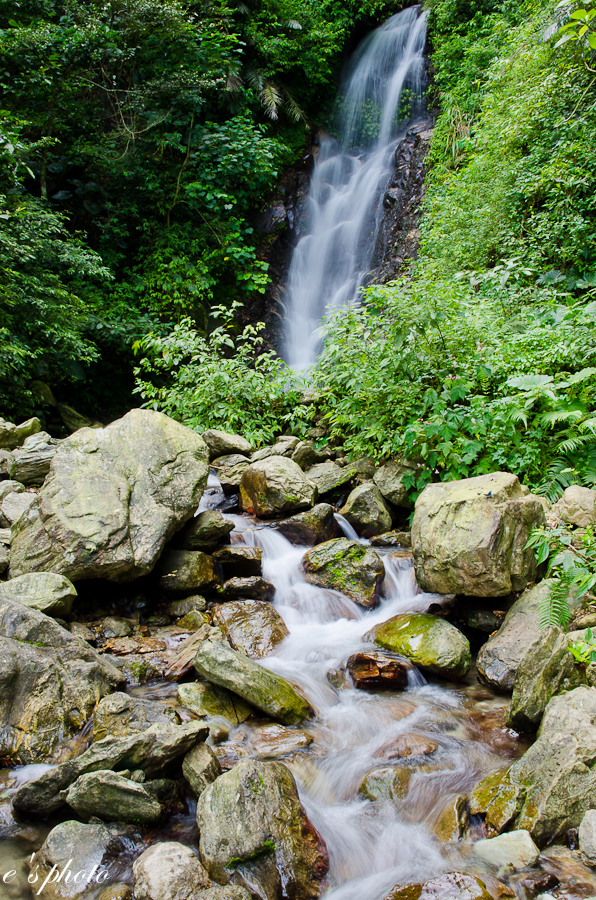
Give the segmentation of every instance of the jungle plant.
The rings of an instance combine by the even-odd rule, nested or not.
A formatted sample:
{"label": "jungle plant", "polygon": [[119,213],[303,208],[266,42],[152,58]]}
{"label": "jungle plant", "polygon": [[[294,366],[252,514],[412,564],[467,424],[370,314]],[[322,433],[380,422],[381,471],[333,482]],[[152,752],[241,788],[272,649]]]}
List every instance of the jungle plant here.
{"label": "jungle plant", "polygon": [[547,563],[546,576],[552,579],[552,584],[540,607],[540,623],[542,627],[553,625],[566,626],[571,617],[569,598],[580,599],[596,585],[596,541],[593,528],[589,527],[582,531],[573,532],[566,526],[534,527],[525,547],[534,549],[538,565]]}

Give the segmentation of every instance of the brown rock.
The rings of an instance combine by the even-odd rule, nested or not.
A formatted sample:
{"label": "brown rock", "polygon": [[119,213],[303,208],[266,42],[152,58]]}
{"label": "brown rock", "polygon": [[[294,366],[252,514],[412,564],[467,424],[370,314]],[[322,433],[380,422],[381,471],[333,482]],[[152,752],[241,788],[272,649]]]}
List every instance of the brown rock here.
{"label": "brown rock", "polygon": [[423,884],[417,883],[401,886],[395,886],[383,900],[493,900],[488,892],[484,883],[477,877],[461,873],[449,873],[432,879]]}
{"label": "brown rock", "polygon": [[251,658],[256,659],[268,656],[274,649],[289,633],[283,620],[271,603],[253,600],[240,600],[229,602],[215,606],[212,612],[214,625],[220,628],[232,647],[244,653]]}
{"label": "brown rock", "polygon": [[371,650],[354,654],[346,661],[346,667],[357,689],[376,690],[382,689],[393,690],[400,690],[408,686],[408,672],[413,667],[407,660],[396,655],[381,651]]}
{"label": "brown rock", "polygon": [[422,735],[414,733],[407,733],[389,741],[376,751],[374,756],[383,758],[388,760],[405,758],[406,757],[432,754],[439,747],[438,743]]}

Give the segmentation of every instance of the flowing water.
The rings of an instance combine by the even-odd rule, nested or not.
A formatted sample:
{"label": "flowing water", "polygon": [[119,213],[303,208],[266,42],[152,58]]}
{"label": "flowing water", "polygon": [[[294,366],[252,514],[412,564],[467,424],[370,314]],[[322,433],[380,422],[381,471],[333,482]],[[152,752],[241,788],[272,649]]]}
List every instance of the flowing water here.
{"label": "flowing water", "polygon": [[347,305],[356,298],[369,270],[383,209],[381,201],[392,173],[395,150],[400,139],[404,137],[413,117],[421,112],[427,15],[415,6],[398,13],[370,35],[357,51],[341,90],[338,106],[339,138],[323,137],[312,178],[308,199],[308,230],[293,252],[287,284],[284,355],[288,363],[296,369],[304,369],[314,362],[321,345],[320,323],[325,313]]}

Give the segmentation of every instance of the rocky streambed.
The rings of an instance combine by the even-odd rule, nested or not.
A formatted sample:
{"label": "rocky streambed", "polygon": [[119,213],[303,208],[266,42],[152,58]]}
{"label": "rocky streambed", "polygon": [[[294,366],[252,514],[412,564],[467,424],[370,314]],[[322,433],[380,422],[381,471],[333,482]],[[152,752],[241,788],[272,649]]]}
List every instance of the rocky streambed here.
{"label": "rocky streambed", "polygon": [[[0,884],[6,898],[136,900],[300,900],[324,895],[335,900],[439,900],[514,897],[588,898],[596,894],[593,760],[596,756],[596,691],[590,674],[574,667],[561,629],[539,629],[539,599],[548,588],[525,546],[531,524],[544,522],[545,505],[505,472],[426,489],[417,504],[410,534],[403,477],[417,463],[402,459],[378,468],[290,436],[255,452],[242,437],[209,431],[201,437],[157,413],[136,410],[106,429],[82,429],[50,450],[43,483],[25,484],[7,476],[20,440],[6,425],[5,497],[27,495],[15,516],[6,539],[8,578],[0,586],[0,755],[7,767],[0,773]],[[580,489],[563,499],[555,513],[577,525],[594,513],[594,497]]]}

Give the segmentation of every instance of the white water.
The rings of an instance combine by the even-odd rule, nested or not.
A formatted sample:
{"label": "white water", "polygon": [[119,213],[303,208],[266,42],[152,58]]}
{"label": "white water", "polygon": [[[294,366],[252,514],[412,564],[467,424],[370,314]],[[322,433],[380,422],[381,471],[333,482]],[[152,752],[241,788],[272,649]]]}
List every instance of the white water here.
{"label": "white water", "polygon": [[394,16],[367,38],[357,52],[341,92],[341,133],[338,141],[328,137],[323,138],[313,174],[308,200],[309,223],[308,232],[299,242],[293,254],[288,278],[284,343],[284,358],[294,369],[304,369],[314,362],[321,345],[321,320],[326,313],[345,306],[356,299],[370,266],[382,213],[381,200],[389,182],[395,150],[399,139],[405,135],[409,121],[397,117],[403,90],[409,90],[413,99],[412,109],[420,106],[423,70],[423,53],[426,37],[426,13],[421,13],[420,7],[411,7]]}

